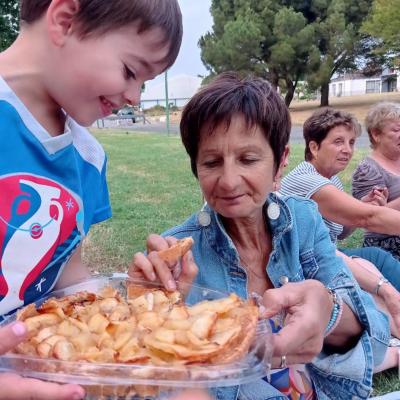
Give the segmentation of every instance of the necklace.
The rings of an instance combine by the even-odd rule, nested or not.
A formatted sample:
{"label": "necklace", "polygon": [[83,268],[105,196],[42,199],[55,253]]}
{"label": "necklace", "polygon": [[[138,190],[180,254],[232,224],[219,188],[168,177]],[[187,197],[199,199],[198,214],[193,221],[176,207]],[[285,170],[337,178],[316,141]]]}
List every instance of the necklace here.
{"label": "necklace", "polygon": [[250,273],[257,277],[257,278],[262,279],[266,279],[266,275],[261,275],[254,270],[247,266],[246,263],[244,263],[242,258],[240,257],[239,257],[241,265],[242,265],[247,273]]}

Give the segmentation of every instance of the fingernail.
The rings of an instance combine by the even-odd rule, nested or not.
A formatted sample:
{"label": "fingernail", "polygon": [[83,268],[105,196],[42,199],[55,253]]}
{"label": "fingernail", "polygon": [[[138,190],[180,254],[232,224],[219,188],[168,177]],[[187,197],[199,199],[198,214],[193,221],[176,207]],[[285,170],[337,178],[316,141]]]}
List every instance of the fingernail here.
{"label": "fingernail", "polygon": [[153,271],[150,276],[150,279],[153,281],[157,280],[156,279],[156,275]]}
{"label": "fingernail", "polygon": [[175,290],[176,289],[176,285],[174,280],[169,280],[167,283],[167,288],[171,290]]}
{"label": "fingernail", "polygon": [[13,332],[16,336],[21,337],[25,335],[27,331],[26,325],[24,323],[20,322],[15,322],[12,326],[11,328]]}

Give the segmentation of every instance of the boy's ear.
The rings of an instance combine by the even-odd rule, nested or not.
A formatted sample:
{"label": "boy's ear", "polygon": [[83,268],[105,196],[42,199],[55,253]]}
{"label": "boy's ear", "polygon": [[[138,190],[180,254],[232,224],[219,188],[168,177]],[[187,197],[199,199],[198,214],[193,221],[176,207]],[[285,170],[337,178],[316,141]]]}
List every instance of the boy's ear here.
{"label": "boy's ear", "polygon": [[79,10],[79,0],[52,0],[46,14],[46,20],[49,34],[51,40],[54,44],[58,46],[62,46],[67,36],[71,34],[73,30],[73,25],[74,19]]}

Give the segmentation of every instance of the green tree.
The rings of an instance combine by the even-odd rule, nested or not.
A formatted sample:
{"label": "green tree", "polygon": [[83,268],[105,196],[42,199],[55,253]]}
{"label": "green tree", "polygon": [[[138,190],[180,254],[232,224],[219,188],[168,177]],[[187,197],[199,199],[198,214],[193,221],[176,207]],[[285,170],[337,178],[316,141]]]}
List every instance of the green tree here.
{"label": "green tree", "polygon": [[313,26],[307,26],[307,22],[301,13],[295,12],[291,7],[284,7],[275,0],[212,0],[211,12],[214,20],[213,30],[202,37],[199,42],[203,62],[212,75],[229,70],[234,70],[244,73],[251,73],[269,79],[276,88],[280,82],[286,94],[285,101],[288,106],[293,97],[297,83],[302,76],[318,63],[318,52],[315,43],[315,32]]}
{"label": "green tree", "polygon": [[316,71],[309,73],[307,79],[311,86],[315,88],[319,87],[321,92],[321,106],[329,105],[329,83],[331,78],[334,73],[356,68],[356,62],[358,58],[364,56],[371,45],[371,41],[365,40],[365,36],[360,29],[363,22],[367,16],[372,4],[372,0],[328,0],[298,1],[294,0],[290,2],[296,11],[301,11],[307,19],[308,23],[314,24],[318,39],[318,47],[320,54],[320,62],[319,67]]}
{"label": "green tree", "polygon": [[279,83],[286,93],[285,102],[289,105],[299,80],[307,79],[311,87],[321,88],[321,105],[328,105],[329,81],[335,72],[355,67],[355,61],[365,50],[367,42],[360,30],[361,24],[366,17],[372,4],[372,0],[298,0],[212,0],[211,12],[214,21],[213,30],[201,38],[199,42],[201,49],[203,62],[212,75],[223,71],[232,69],[246,73],[250,72],[269,79],[276,87]]}
{"label": "green tree", "polygon": [[0,51],[6,49],[15,39],[18,33],[19,27],[19,5],[18,0],[0,0]]}
{"label": "green tree", "polygon": [[363,31],[380,40],[380,46],[379,50],[383,53],[389,52],[390,53],[400,53],[400,33],[399,29],[400,13],[400,0],[374,0],[371,12],[367,19],[362,26]]}

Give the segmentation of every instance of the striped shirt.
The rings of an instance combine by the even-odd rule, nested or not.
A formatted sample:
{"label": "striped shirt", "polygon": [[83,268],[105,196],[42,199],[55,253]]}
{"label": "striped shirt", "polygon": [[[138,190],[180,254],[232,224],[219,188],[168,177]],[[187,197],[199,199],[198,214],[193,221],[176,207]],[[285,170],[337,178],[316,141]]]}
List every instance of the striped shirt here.
{"label": "striped shirt", "polygon": [[[303,161],[286,176],[283,179],[281,185],[280,193],[285,196],[295,195],[309,199],[321,188],[326,185],[333,185],[343,192],[344,188],[339,178],[335,175],[328,179],[320,174],[310,162]],[[324,221],[329,230],[331,239],[335,244],[338,236],[343,232],[343,226],[327,219],[323,218]]]}

